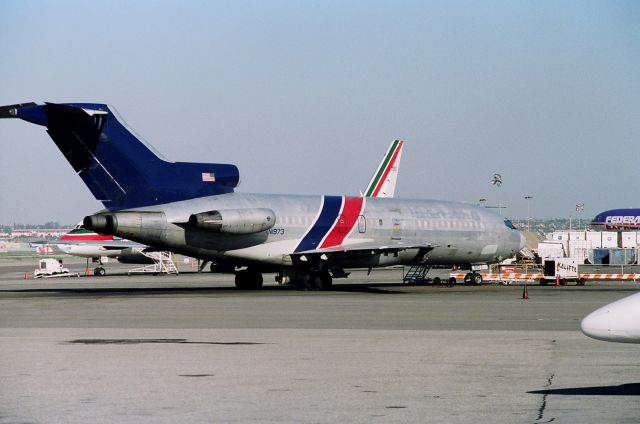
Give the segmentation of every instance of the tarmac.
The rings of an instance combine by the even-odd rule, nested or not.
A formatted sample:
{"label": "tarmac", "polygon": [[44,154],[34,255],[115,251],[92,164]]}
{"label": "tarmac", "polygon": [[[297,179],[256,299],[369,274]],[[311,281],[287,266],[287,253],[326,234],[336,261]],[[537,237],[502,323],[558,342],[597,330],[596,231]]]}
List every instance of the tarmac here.
{"label": "tarmac", "polygon": [[[107,276],[24,281],[24,273],[34,271],[36,260],[1,260],[0,268],[0,423],[191,423],[232,422],[325,423],[345,422],[474,423],[640,423],[640,345],[609,343],[589,339],[579,331],[580,320],[593,309],[638,291],[640,286],[633,282],[588,282],[586,286],[528,286],[529,299],[522,299],[523,285],[435,286],[401,284],[402,269],[355,271],[347,280],[336,280],[334,292],[306,292],[267,281],[262,291],[235,291],[231,274],[200,273],[182,263],[180,276],[126,275],[126,265],[108,263]],[[71,271],[82,272],[84,261],[67,259]]]}

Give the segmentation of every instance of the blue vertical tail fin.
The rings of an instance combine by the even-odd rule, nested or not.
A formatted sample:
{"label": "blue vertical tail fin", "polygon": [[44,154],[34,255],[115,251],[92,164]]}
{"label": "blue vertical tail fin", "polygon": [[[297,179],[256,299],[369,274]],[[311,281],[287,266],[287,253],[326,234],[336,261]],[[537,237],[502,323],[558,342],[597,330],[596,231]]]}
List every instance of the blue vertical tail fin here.
{"label": "blue vertical tail fin", "polygon": [[232,192],[239,182],[239,172],[236,166],[231,164],[172,162],[162,159],[128,129],[113,109],[104,104],[75,103],[63,104],[46,103],[42,105],[27,103],[0,107],[0,118],[17,118],[46,127],[48,133],[62,153],[96,198],[110,211],[158,204]]}

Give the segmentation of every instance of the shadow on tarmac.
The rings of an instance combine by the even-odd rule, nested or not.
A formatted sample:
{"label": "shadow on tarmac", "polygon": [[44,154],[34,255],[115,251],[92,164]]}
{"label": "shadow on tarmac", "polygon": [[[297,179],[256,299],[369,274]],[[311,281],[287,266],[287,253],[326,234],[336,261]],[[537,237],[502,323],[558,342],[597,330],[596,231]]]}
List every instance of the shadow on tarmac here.
{"label": "shadow on tarmac", "polygon": [[621,385],[611,386],[577,387],[572,388],[550,389],[531,391],[526,393],[533,394],[554,395],[577,396],[640,396],[640,383],[630,383]]}
{"label": "shadow on tarmac", "polygon": [[[306,291],[296,286],[265,286],[259,290],[239,290],[234,287],[194,287],[174,286],[172,287],[106,287],[42,288],[22,289],[2,290],[3,293],[40,294],[52,294],[85,295],[89,296],[94,295],[153,295],[176,294],[210,293],[231,294],[254,293],[254,294],[263,292],[270,293],[297,293]],[[372,284],[345,284],[335,285],[332,290],[324,292],[317,292],[327,294],[344,292],[378,294],[407,294],[406,292],[392,289],[400,286],[396,283],[376,283]]]}

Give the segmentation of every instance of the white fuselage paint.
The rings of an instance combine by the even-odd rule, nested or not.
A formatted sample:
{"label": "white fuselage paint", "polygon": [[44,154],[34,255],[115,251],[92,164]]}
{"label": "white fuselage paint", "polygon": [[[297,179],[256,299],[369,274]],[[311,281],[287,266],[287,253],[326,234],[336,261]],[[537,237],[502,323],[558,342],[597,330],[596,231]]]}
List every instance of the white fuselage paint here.
{"label": "white fuselage paint", "polygon": [[640,343],[640,292],[606,305],[596,310],[585,317],[581,323],[581,328],[584,334],[595,339],[612,342],[633,343]]}
{"label": "white fuselage paint", "polygon": [[[291,255],[312,226],[322,206],[322,196],[275,195],[231,193],[136,209],[133,211],[165,213],[166,223],[161,228],[156,224],[143,224],[140,230],[117,231],[116,235],[156,247],[204,259],[218,259],[222,258],[281,266],[291,266]],[[514,255],[524,245],[524,239],[519,231],[509,228],[499,214],[469,204],[434,200],[403,200],[388,198],[367,198],[361,212],[363,225],[355,226],[341,245],[356,245],[360,243],[374,243],[381,248],[388,246],[434,246],[425,256],[426,263],[447,264],[489,263]],[[214,233],[190,228],[186,225],[191,214],[216,210],[268,208],[274,211],[276,219],[274,227],[266,231],[248,235]],[[344,263],[349,266],[381,266],[410,262],[418,253],[418,249],[407,249],[400,253],[392,255],[381,254],[375,261],[370,258],[357,259],[351,258]]]}

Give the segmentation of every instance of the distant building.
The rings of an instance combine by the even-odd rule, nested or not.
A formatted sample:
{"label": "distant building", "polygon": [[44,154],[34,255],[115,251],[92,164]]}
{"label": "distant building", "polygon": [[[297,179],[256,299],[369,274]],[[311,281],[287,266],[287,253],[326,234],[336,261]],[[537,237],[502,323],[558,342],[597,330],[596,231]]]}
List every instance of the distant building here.
{"label": "distant building", "polygon": [[6,238],[12,239],[19,238],[58,238],[72,230],[70,229],[13,229],[10,234],[7,234]]}

